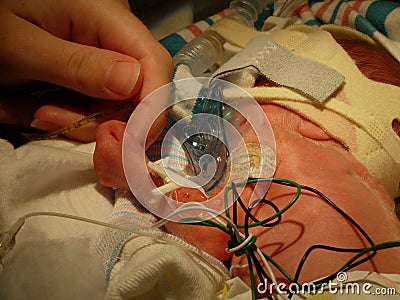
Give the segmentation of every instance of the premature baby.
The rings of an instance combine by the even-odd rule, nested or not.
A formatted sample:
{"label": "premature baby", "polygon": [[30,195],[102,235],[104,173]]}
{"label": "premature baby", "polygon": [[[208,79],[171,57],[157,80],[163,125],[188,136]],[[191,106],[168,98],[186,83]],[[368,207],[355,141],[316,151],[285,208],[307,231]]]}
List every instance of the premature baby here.
{"label": "premature baby", "polygon": [[[378,181],[365,165],[356,158],[342,140],[332,135],[317,122],[284,105],[266,101],[259,101],[263,110],[270,121],[276,139],[277,165],[274,177],[290,179],[299,183],[316,188],[325,194],[336,204],[358,222],[375,243],[396,240],[400,240],[400,223],[395,214],[395,197],[400,196],[388,191],[384,183]],[[300,201],[285,213],[284,219],[279,226],[268,228],[255,228],[250,231],[257,236],[257,246],[277,260],[289,273],[293,274],[306,249],[315,244],[323,244],[343,248],[362,248],[367,246],[366,241],[354,230],[353,226],[312,193],[304,192]],[[97,134],[97,145],[94,159],[95,167],[100,183],[111,187],[128,188],[123,172],[121,151],[124,132],[126,124],[118,121],[110,121],[99,126]],[[360,40],[336,36],[337,42],[346,50],[362,73],[372,80],[400,86],[400,66],[386,51],[376,45],[372,45]],[[219,259],[233,265],[246,263],[245,257],[237,257],[225,251],[229,237],[218,229],[196,226],[187,226],[171,222],[166,224],[166,230]],[[334,272],[354,254],[350,253],[332,253],[324,251],[316,251],[308,260],[299,278],[300,282],[307,282]],[[394,248],[379,252],[373,259],[360,265],[356,269],[386,273],[396,273],[400,268],[400,249]],[[272,185],[265,197],[281,208],[293,197],[294,191],[284,186]],[[181,202],[197,201],[202,194],[197,190],[191,189],[181,190],[174,194]],[[271,213],[261,206],[253,211],[256,217],[261,220]],[[244,188],[241,198],[248,204],[248,197],[252,191],[252,186]],[[274,86],[271,82],[258,77],[256,86]],[[234,274],[248,280],[248,271],[238,269]],[[399,134],[399,120],[394,119],[392,123],[393,130]],[[376,106],[384,105],[384,99],[376,99]],[[251,134],[245,142],[251,142]],[[244,212],[238,219],[244,220]]]}

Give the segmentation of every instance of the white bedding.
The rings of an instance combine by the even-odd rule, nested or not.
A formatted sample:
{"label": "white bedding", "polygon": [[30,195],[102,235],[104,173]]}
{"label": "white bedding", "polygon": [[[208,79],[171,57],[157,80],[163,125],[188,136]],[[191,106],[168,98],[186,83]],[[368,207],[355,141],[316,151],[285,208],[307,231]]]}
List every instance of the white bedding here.
{"label": "white bedding", "polygon": [[[35,211],[50,211],[67,213],[104,221],[108,220],[114,199],[114,190],[99,185],[93,168],[92,156],[95,144],[82,144],[64,140],[44,141],[30,143],[15,150],[8,142],[0,139],[0,232],[7,230],[20,216]],[[29,219],[18,234],[16,245],[4,261],[4,269],[0,274],[0,299],[14,300],[25,299],[49,299],[56,300],[69,299],[103,299],[106,292],[107,284],[101,258],[95,253],[93,245],[103,228],[81,222],[50,217],[35,217]],[[166,9],[150,7],[147,17],[152,16],[153,21],[148,22],[149,27],[156,38],[161,38],[191,24],[195,15],[191,1],[174,1],[175,4]],[[213,1],[206,1],[201,8],[203,13],[206,5],[213,12]]]}
{"label": "white bedding", "polygon": [[[33,142],[15,150],[8,142],[0,139],[0,231],[6,230],[20,217],[27,213],[38,211],[46,211],[61,212],[106,221],[110,213],[114,196],[113,190],[99,185],[93,168],[92,155],[95,143],[83,144],[60,140]],[[92,247],[102,228],[77,221],[38,216],[28,219],[17,236],[16,245],[4,261],[4,269],[0,274],[0,299],[14,300],[19,299],[102,299],[106,289],[104,270],[100,259]]]}

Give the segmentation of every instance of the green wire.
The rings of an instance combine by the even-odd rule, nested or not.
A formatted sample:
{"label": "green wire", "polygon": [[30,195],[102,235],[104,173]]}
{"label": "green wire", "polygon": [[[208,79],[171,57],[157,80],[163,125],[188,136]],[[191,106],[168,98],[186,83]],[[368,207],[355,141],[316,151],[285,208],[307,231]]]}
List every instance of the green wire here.
{"label": "green wire", "polygon": [[265,258],[275,266],[291,283],[299,284],[298,283],[294,281],[294,278],[290,276],[288,272],[281,266],[271,257],[266,254],[262,251],[261,252]]}
{"label": "green wire", "polygon": [[[281,215],[285,212],[297,201],[300,196],[301,192],[301,186],[297,183],[293,181],[285,179],[277,178],[272,178],[272,182],[283,183],[293,187],[296,187],[297,190],[295,195],[289,203],[282,209],[278,212],[276,213],[272,216],[263,221],[250,224],[249,223],[249,227],[253,227],[261,225],[264,223],[268,223],[269,221],[273,220]],[[252,181],[257,182],[251,179],[249,183],[253,183]],[[263,182],[263,180],[260,181]]]}
{"label": "green wire", "polygon": [[[301,193],[301,186],[297,183],[293,181],[287,179],[277,178],[264,178],[260,179],[251,179],[234,185],[237,186],[243,186],[249,184],[260,182],[274,182],[294,187],[297,189],[296,193],[290,202],[283,208],[281,210],[270,217],[262,221],[249,224],[248,223],[248,227],[254,227],[259,226],[272,220],[278,217],[288,210],[298,199]],[[224,198],[226,215],[229,219],[230,217],[228,202],[228,194],[232,187],[228,187],[225,189]],[[243,228],[246,226],[242,225],[238,225],[238,228]]]}
{"label": "green wire", "polygon": [[252,300],[256,300],[256,290],[254,274],[251,262],[251,259],[250,254],[248,250],[245,251],[245,252],[247,260],[248,260],[249,266],[249,272],[251,287]]}
{"label": "green wire", "polygon": [[218,228],[228,234],[229,234],[229,231],[222,225],[216,222],[210,220],[206,220],[199,218],[193,217],[189,217],[191,218],[184,218],[179,221],[180,224],[191,225],[197,225],[210,227],[214,227]]}
{"label": "green wire", "polygon": [[[244,185],[260,182],[274,182],[296,187],[296,193],[290,202],[282,209],[267,219],[256,223],[248,224],[248,227],[255,227],[263,224],[275,219],[281,215],[285,212],[297,201],[300,196],[301,192],[301,186],[297,183],[293,181],[285,179],[277,178],[265,178],[261,179],[251,179],[234,185],[237,186],[246,186]],[[282,266],[281,266],[271,257],[262,252],[265,258],[275,266],[290,282],[294,282],[294,280]],[[230,219],[229,205],[228,198],[228,193],[233,189],[229,186],[225,188],[224,195],[224,201],[225,207],[226,217]],[[254,274],[252,268],[249,268],[249,272],[252,289],[252,299],[256,299],[255,290],[256,292]],[[230,225],[228,225],[228,229],[230,233],[231,238],[236,238]],[[248,246],[244,250],[249,261],[249,255]],[[244,225],[237,225],[238,228],[244,228]]]}
{"label": "green wire", "polygon": [[[252,179],[235,184],[235,186],[243,186],[250,184],[261,182],[273,182],[284,185],[294,187],[296,188],[296,193],[288,204],[276,213],[265,220],[249,224],[248,227],[254,227],[262,225],[271,221],[280,216],[285,212],[299,199],[302,189],[302,187],[297,183],[291,180],[279,178],[261,178],[257,179]],[[226,227],[216,222],[199,218],[186,218],[179,221],[182,223],[192,225],[199,225],[219,228],[230,236],[232,240],[238,242],[232,227],[229,223]],[[350,268],[353,263],[368,252],[386,249],[396,247],[400,247],[400,240],[398,241],[392,241],[374,245],[364,249],[355,255],[347,262],[344,265],[340,270],[344,270]],[[242,249],[242,254],[246,255],[249,265],[249,273],[251,284],[252,299],[256,300],[256,290],[254,273],[249,249],[255,242],[256,237],[254,237],[247,246]],[[278,264],[273,258],[261,251],[262,255],[284,275],[291,283],[298,284],[283,267]],[[232,188],[229,186],[225,188],[224,194],[225,216],[230,219],[228,195]],[[243,225],[237,225],[238,228],[243,228],[246,226],[242,224]]]}
{"label": "green wire", "polygon": [[[391,241],[378,244],[376,244],[367,248],[362,249],[360,252],[355,255],[349,260],[346,262],[342,268],[340,268],[338,272],[341,272],[342,270],[346,270],[346,271],[351,268],[351,264],[353,263],[362,256],[369,252],[387,249],[389,248],[400,247],[400,240],[396,241]],[[316,285],[319,287],[324,283],[322,282]]]}
{"label": "green wire", "polygon": [[400,240],[398,241],[391,241],[373,245],[373,246],[366,248],[361,251],[348,261],[341,269],[342,270],[349,267],[352,263],[365,254],[371,251],[375,251],[385,249],[396,247],[400,247]]}

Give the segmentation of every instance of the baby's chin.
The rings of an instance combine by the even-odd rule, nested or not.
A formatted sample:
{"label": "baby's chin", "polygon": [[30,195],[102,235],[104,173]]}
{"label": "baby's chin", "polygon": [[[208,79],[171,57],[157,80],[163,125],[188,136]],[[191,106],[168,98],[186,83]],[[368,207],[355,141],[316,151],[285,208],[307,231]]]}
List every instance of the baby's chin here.
{"label": "baby's chin", "polygon": [[[183,240],[199,249],[200,249],[212,256],[223,262],[229,261],[232,255],[224,250],[228,247],[228,242],[230,238],[228,234],[219,229],[215,228],[198,225],[189,225],[176,223],[171,221],[165,225],[165,229],[169,232],[179,237]],[[171,198],[179,202],[185,203],[192,202],[202,202],[207,200],[202,192],[196,189],[182,187],[172,192]]]}

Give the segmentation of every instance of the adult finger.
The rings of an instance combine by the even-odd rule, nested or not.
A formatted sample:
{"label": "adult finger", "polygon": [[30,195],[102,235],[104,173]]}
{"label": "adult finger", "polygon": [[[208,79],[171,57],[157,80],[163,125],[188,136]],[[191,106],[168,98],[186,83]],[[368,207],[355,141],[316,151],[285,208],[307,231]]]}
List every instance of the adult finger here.
{"label": "adult finger", "polygon": [[[141,84],[142,77],[140,63],[134,57],[110,50],[75,43],[59,38],[23,19],[10,12],[3,14],[2,18],[9,18],[3,23],[8,25],[0,31],[5,46],[0,48],[0,55],[3,59],[0,63],[3,67],[0,73],[4,79],[3,84],[11,84],[19,81],[30,80],[40,80],[50,82],[64,86],[96,98],[115,99],[127,99],[136,93]],[[18,30],[9,30],[12,28],[18,28]]]}
{"label": "adult finger", "polygon": [[125,54],[137,58],[141,65],[143,76],[143,84],[138,98],[141,100],[151,92],[159,87],[170,82],[172,74],[172,59],[168,52],[158,42],[143,23],[131,13],[126,8],[121,2],[114,2],[115,6],[114,11],[116,15],[108,14],[103,15],[98,21],[98,38],[100,43],[104,48]]}

